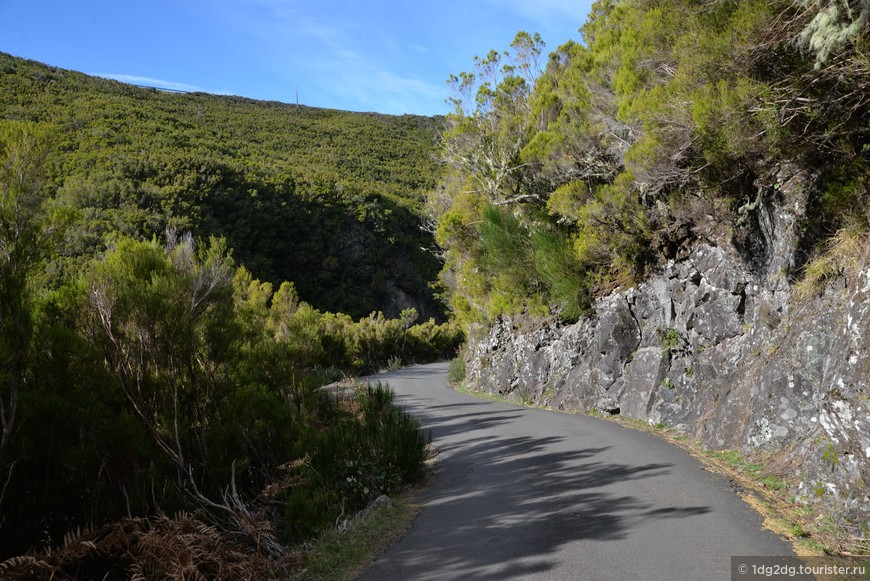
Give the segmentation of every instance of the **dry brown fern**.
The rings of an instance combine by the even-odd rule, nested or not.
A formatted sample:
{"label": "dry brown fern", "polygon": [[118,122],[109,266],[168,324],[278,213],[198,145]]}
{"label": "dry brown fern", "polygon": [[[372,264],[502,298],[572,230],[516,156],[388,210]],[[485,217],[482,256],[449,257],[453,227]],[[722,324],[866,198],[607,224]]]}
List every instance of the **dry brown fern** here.
{"label": "dry brown fern", "polygon": [[278,562],[270,559],[258,551],[249,532],[224,532],[193,515],[182,513],[170,518],[164,515],[152,518],[129,518],[92,530],[73,530],[64,535],[63,545],[37,554],[17,556],[0,563],[0,579],[12,581],[41,581],[50,578],[54,581],[71,581],[79,579],[132,579],[137,581],[200,580],[273,579],[270,570],[289,569],[290,558]]}
{"label": "dry brown fern", "polygon": [[51,572],[53,568],[50,564],[43,560],[30,555],[22,555],[8,559],[0,564],[0,575],[4,579],[10,581],[20,581],[40,579],[46,578]]}

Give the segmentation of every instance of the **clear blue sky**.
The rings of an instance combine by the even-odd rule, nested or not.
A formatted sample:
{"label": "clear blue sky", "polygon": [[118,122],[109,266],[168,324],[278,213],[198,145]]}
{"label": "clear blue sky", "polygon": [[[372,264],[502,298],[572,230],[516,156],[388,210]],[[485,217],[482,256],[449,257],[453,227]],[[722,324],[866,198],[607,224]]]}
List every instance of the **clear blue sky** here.
{"label": "clear blue sky", "polygon": [[429,115],[447,113],[445,81],[451,73],[472,69],[472,56],[507,48],[518,30],[541,33],[550,51],[570,38],[580,40],[577,30],[585,20],[592,0],[387,0],[381,1],[305,0],[0,0],[0,51],[65,68],[140,84],[235,95],[294,103],[298,86],[300,103],[320,107],[399,114],[410,113]]}

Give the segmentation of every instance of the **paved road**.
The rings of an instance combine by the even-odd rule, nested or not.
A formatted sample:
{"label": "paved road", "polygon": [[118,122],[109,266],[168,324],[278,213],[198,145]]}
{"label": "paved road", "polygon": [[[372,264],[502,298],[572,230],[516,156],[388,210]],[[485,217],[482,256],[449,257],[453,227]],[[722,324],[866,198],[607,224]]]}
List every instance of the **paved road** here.
{"label": "paved road", "polygon": [[442,579],[652,580],[730,580],[730,555],[792,555],[790,547],[775,534],[762,530],[760,517],[738,498],[727,479],[707,471],[683,451],[650,435],[598,419],[484,401],[450,390],[446,384],[446,362],[391,372],[377,377],[395,389],[397,400],[426,424],[440,453],[435,473],[421,499],[424,508],[409,534],[381,555],[361,579],[370,581]]}

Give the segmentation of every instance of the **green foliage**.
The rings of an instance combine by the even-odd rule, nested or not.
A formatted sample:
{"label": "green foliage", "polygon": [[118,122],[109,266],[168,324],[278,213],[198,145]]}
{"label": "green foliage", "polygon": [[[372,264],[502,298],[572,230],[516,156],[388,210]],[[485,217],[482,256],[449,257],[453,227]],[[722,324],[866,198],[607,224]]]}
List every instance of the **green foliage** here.
{"label": "green foliage", "polygon": [[663,349],[670,350],[676,349],[680,346],[682,339],[680,333],[677,329],[669,328],[665,329],[659,329],[657,333],[659,337],[660,343]]}
{"label": "green foliage", "polygon": [[492,275],[500,275],[506,287],[515,289],[520,296],[530,293],[535,285],[531,241],[529,232],[509,210],[490,206],[484,211],[483,220],[479,227],[479,232],[482,255],[481,266]]}
{"label": "green foliage", "polygon": [[576,320],[589,308],[587,283],[581,264],[574,258],[571,241],[568,235],[560,231],[540,229],[532,233],[531,240],[535,268],[547,290],[549,302],[558,305],[560,318],[570,321]]}
{"label": "green foliage", "polygon": [[0,463],[4,458],[17,418],[18,400],[28,380],[27,365],[31,350],[32,326],[32,299],[31,295],[32,273],[45,257],[49,239],[42,209],[46,196],[43,187],[46,160],[51,152],[45,130],[33,124],[0,122],[0,417],[3,429],[0,435]]}
{"label": "green foliage", "polygon": [[401,357],[393,356],[388,359],[387,364],[387,370],[392,371],[398,370],[403,367],[403,363]]}
{"label": "green foliage", "polygon": [[443,315],[427,284],[435,279],[440,264],[425,248],[432,246],[431,236],[419,228],[424,191],[433,188],[438,171],[434,158],[437,121],[431,118],[349,113],[196,93],[174,95],[56,69],[0,53],[0,83],[0,120],[37,121],[53,130],[58,147],[47,177],[67,206],[78,210],[80,219],[66,235],[51,268],[54,272],[73,275],[84,263],[107,248],[116,234],[148,240],[170,229],[192,232],[197,238],[222,237],[235,252],[234,257],[257,277],[277,286],[283,280],[293,280],[302,298],[322,309],[344,312],[360,318],[372,311],[391,308],[389,289],[396,286],[419,300],[424,317]]}
{"label": "green foliage", "polygon": [[404,483],[415,482],[421,478],[428,454],[429,436],[422,431],[418,421],[394,405],[392,392],[379,384],[375,386],[368,385],[357,391],[353,412],[339,411],[339,418],[317,439],[308,461],[298,469],[305,478],[305,485],[295,487],[286,497],[284,531],[288,537],[300,539],[330,527],[337,517],[344,516],[364,507],[379,495],[396,491]]}
{"label": "green foliage", "polygon": [[769,475],[761,478],[760,479],[761,484],[766,488],[771,490],[782,491],[786,490],[788,487],[788,483],[780,477],[773,475]]}
{"label": "green foliage", "polygon": [[[453,355],[463,335],[457,325],[435,323],[439,310],[427,285],[437,270],[430,237],[419,229],[422,191],[434,187],[433,119],[342,113],[198,94],[170,95],[87,77],[0,54],[0,405],[2,433],[0,444],[0,552],[4,557],[41,544],[52,546],[71,528],[127,517],[196,509],[213,524],[248,536],[284,521],[288,536],[333,522],[341,505],[352,511],[364,505],[371,491],[392,490],[420,477],[427,442],[417,423],[393,406],[391,396],[363,393],[358,409],[345,410],[321,395],[317,388],[349,374],[374,371],[395,362],[424,362]],[[428,320],[416,324],[419,312],[412,308],[386,316],[376,309],[397,293],[412,296]],[[316,470],[290,472],[309,461],[327,468],[324,482]],[[311,302],[344,308],[350,315],[318,310]],[[274,512],[279,496],[290,521]],[[333,465],[331,450],[341,450],[341,464]]]}
{"label": "green foliage", "polygon": [[526,225],[508,208],[489,206],[484,209],[483,218],[479,226],[479,267],[484,275],[488,295],[484,308],[491,319],[503,312],[514,313],[526,310],[544,314],[548,311],[544,304],[544,285],[536,260],[540,263],[540,269],[549,274],[554,274],[555,265],[547,262],[546,243],[539,240],[537,256],[533,242],[536,238]]}
{"label": "green foliage", "polygon": [[[55,542],[71,527],[117,518],[190,508],[205,509],[225,527],[224,493],[234,482],[242,499],[251,502],[268,485],[282,482],[283,465],[309,456],[325,463],[332,453],[318,451],[321,445],[343,450],[341,479],[333,466],[328,489],[321,488],[315,471],[306,473],[306,481],[286,494],[286,511],[309,533],[313,523],[332,523],[343,498],[351,499],[355,510],[367,497],[364,491],[391,490],[420,476],[417,423],[393,410],[392,398],[376,392],[362,394],[359,414],[343,412],[318,393],[319,386],[350,373],[382,369],[391,358],[419,362],[453,354],[461,336],[456,326],[429,321],[415,326],[416,312],[408,309],[399,320],[378,314],[356,321],[346,315],[322,313],[299,299],[292,284],[284,283],[276,293],[242,267],[236,270],[222,239],[197,246],[189,235],[162,245],[119,236],[105,255],[87,264],[81,277],[40,295],[27,288],[31,334],[23,368],[26,381],[19,393],[19,416],[2,467],[6,484],[0,538],[3,554],[24,550],[40,537]],[[364,458],[357,443],[367,441]]]}
{"label": "green foliage", "polygon": [[[861,160],[855,159],[850,162],[851,168],[840,167],[836,168],[836,173],[832,172],[828,179],[824,184],[820,201],[822,209],[826,216],[830,216],[839,226],[850,225],[865,228],[870,224],[870,212],[867,211],[870,192],[870,168]],[[862,171],[854,172],[856,164]]]}
{"label": "green foliage", "polygon": [[451,385],[458,386],[464,381],[466,374],[466,362],[464,354],[461,353],[460,355],[450,360],[448,375],[448,380]]}
{"label": "green foliage", "polygon": [[448,126],[444,136],[444,159],[454,171],[463,172],[475,186],[475,190],[497,205],[514,199],[534,196],[533,192],[524,191],[523,183],[527,174],[525,165],[520,158],[520,152],[529,139],[531,131],[529,120],[530,105],[529,98],[539,71],[538,61],[545,45],[539,35],[521,31],[516,36],[509,52],[490,50],[486,57],[474,57],[475,73],[463,72],[458,75],[451,75],[447,82],[454,94],[448,101],[455,109],[447,118]]}
{"label": "green foliage", "polygon": [[410,528],[420,509],[403,501],[392,498],[392,504],[379,507],[367,512],[364,518],[353,520],[345,530],[334,530],[320,537],[310,548],[303,557],[303,565],[311,578],[326,581],[343,581],[362,569],[372,556],[379,554],[401,538]]}
{"label": "green foliage", "polygon": [[[582,31],[583,43],[568,42],[549,55],[544,70],[534,74],[534,88],[521,84],[513,68],[498,68],[513,54],[494,52],[475,60],[476,72],[450,78],[459,95],[450,128],[443,134],[443,158],[450,170],[428,203],[447,262],[441,276],[457,319],[466,325],[485,324],[502,312],[554,312],[570,321],[597,296],[616,286],[635,284],[664,261],[674,259],[691,244],[694,231],[729,225],[741,241],[756,212],[784,196],[768,178],[790,164],[812,169],[816,180],[809,207],[821,209],[804,231],[807,247],[846,227],[867,228],[868,114],[867,28],[870,24],[866,2],[798,2],[753,0],[738,2],[603,0],[596,2]],[[512,140],[488,169],[462,162],[472,159],[495,160],[487,145],[507,134]],[[747,248],[747,261],[758,261],[751,244]],[[500,179],[487,178],[498,168]]]}

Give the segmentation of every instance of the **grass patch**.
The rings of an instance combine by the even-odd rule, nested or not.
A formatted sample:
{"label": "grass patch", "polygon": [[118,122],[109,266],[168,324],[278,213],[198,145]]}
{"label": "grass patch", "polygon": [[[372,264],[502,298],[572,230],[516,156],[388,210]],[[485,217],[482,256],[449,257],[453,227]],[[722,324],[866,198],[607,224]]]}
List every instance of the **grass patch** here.
{"label": "grass patch", "polygon": [[870,263],[870,251],[868,251],[868,235],[863,227],[852,225],[840,230],[828,241],[820,254],[811,260],[804,266],[801,280],[795,286],[795,293],[797,298],[802,299],[821,295],[829,282],[838,276],[846,269],[859,270]]}
{"label": "grass patch", "polygon": [[456,387],[461,385],[465,378],[466,372],[466,363],[464,353],[460,352],[458,356],[450,361],[448,373],[448,381],[449,385]]}
{"label": "grass patch", "polygon": [[762,481],[761,475],[765,466],[765,462],[755,462],[751,461],[738,450],[726,450],[722,451],[706,450],[703,452],[709,457],[716,458],[724,463],[756,481]]}
{"label": "grass patch", "polygon": [[387,364],[387,371],[395,371],[401,369],[403,366],[403,362],[400,356],[393,356],[388,359]]}
{"label": "grass patch", "polygon": [[301,581],[315,580],[332,581],[348,580],[358,576],[370,563],[375,556],[397,541],[405,534],[420,511],[420,507],[405,499],[393,500],[392,506],[375,508],[363,517],[351,523],[344,533],[334,530],[323,535],[306,551],[302,558],[303,569],[296,578]]}
{"label": "grass patch", "polygon": [[[468,388],[464,385],[453,386],[455,391],[484,400],[510,404],[514,402],[509,402],[504,396],[487,392],[476,391]],[[530,405],[525,407],[531,407]]]}
{"label": "grass patch", "polygon": [[395,405],[393,391],[379,384],[359,386],[353,399],[336,402],[332,424],[317,435],[316,446],[292,476],[301,479],[277,499],[285,504],[280,529],[284,539],[302,542],[329,530],[340,516],[363,510],[380,494],[393,494],[423,479],[426,462],[430,455],[431,434],[423,429],[418,420]]}
{"label": "grass patch", "polygon": [[542,409],[562,413],[574,413],[572,412],[554,409],[545,405],[536,403],[530,398],[524,394],[518,394],[517,399],[510,399],[504,395],[472,390],[462,383],[461,385],[452,386],[455,391],[466,394],[479,399],[501,403],[508,405],[538,409]]}

